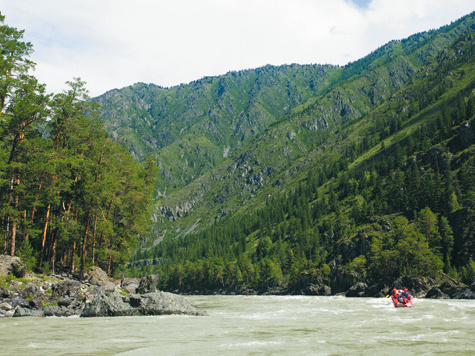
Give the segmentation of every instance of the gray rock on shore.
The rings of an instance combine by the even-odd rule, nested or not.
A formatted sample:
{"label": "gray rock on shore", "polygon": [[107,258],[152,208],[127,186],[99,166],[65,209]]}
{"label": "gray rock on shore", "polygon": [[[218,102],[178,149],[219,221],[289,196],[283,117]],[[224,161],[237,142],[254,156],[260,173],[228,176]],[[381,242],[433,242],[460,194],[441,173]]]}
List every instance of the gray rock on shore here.
{"label": "gray rock on shore", "polygon": [[8,281],[6,286],[0,286],[0,317],[23,317],[27,316],[46,317],[50,316],[65,317],[79,315],[83,317],[103,316],[154,315],[182,314],[191,315],[207,315],[205,311],[200,310],[181,296],[169,293],[155,291],[159,276],[148,276],[141,279],[133,279],[120,281],[112,279],[99,267],[92,267],[86,270],[83,279],[79,280],[78,275],[70,274],[53,275],[46,278],[40,278],[33,275],[25,274],[25,267],[19,258],[6,255],[0,255],[0,275],[11,276],[4,279]]}
{"label": "gray rock on shore", "polygon": [[107,295],[102,295],[96,298],[90,303],[86,304],[80,316],[85,317],[120,316],[160,315],[181,314],[199,316],[208,315],[205,311],[200,310],[194,305],[181,296],[165,292],[151,292],[153,293],[139,294],[120,295],[116,293],[111,293]]}

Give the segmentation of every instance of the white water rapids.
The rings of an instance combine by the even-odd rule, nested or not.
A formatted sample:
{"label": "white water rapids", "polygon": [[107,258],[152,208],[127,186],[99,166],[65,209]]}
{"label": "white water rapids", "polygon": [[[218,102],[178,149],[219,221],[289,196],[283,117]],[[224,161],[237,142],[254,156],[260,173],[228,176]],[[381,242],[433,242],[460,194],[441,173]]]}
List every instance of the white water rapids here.
{"label": "white water rapids", "polygon": [[394,308],[389,299],[297,296],[194,296],[187,298],[209,313],[207,317],[169,316],[95,318],[0,318],[0,355],[12,355],[227,355],[405,355],[423,354],[464,355],[475,355],[475,300],[441,300],[415,299],[413,308]]}

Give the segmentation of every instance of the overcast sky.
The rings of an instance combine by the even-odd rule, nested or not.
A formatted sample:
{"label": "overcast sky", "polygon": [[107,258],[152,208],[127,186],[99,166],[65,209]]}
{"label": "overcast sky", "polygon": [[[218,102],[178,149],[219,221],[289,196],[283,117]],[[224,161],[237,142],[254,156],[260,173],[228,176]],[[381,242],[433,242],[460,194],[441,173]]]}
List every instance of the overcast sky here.
{"label": "overcast sky", "polygon": [[35,75],[46,85],[49,91],[57,93],[65,89],[65,82],[75,77],[85,80],[91,96],[97,96],[111,89],[124,87],[137,82],[153,83],[167,87],[189,82],[207,76],[220,75],[232,70],[255,68],[268,64],[276,65],[296,63],[303,64],[345,64],[360,58],[393,39],[402,39],[414,33],[436,28],[454,21],[475,10],[474,0],[212,0],[0,0],[0,9],[8,25],[25,30],[25,39],[33,43],[35,51],[31,57],[37,64]]}

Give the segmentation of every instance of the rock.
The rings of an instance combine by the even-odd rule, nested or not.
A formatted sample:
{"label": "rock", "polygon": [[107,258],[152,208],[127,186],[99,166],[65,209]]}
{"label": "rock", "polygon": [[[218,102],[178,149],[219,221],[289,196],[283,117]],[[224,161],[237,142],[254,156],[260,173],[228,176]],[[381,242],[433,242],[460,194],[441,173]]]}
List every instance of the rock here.
{"label": "rock", "polygon": [[15,310],[11,309],[13,310],[10,310],[6,311],[4,315],[6,316],[4,317],[13,317],[14,313],[15,315]]}
{"label": "rock", "polygon": [[63,306],[50,305],[43,307],[43,312],[45,317],[51,316],[62,317],[67,317],[80,314],[80,311],[71,309]]}
{"label": "rock", "polygon": [[303,290],[302,291],[304,295],[321,295],[326,296],[331,295],[331,289],[329,286],[321,284],[311,284],[311,285]]}
{"label": "rock", "polygon": [[141,299],[143,307],[144,315],[180,314],[183,314],[199,316],[207,315],[206,311],[199,310],[196,306],[180,296],[165,292],[156,292],[154,293],[148,293],[141,296]]}
{"label": "rock", "polygon": [[441,291],[440,288],[436,287],[432,287],[427,293],[425,297],[425,298],[440,299],[450,299],[450,297],[446,294]]}
{"label": "rock", "polygon": [[121,285],[123,289],[132,294],[138,293],[136,291],[139,286],[140,280],[136,278],[125,278],[121,281]]}
{"label": "rock", "polygon": [[28,302],[28,306],[32,309],[39,309],[43,307],[43,303],[39,300],[35,298]]}
{"label": "rock", "polygon": [[143,294],[147,293],[156,292],[157,290],[156,286],[157,286],[158,279],[158,275],[150,275],[140,279],[139,285],[136,290],[137,295],[138,294]]}
{"label": "rock", "polygon": [[43,294],[39,287],[36,284],[32,283],[27,283],[24,287],[19,289],[19,294],[25,299],[29,299],[38,297],[41,294]]}
{"label": "rock", "polygon": [[11,293],[7,288],[0,286],[0,298],[9,298],[11,295]]}
{"label": "rock", "polygon": [[106,292],[113,292],[115,289],[115,285],[109,277],[101,268],[97,267],[90,267],[86,272],[85,277],[89,279],[89,284],[100,286],[104,288]]}
{"label": "rock", "polygon": [[112,293],[95,298],[91,303],[86,304],[81,314],[81,317],[118,316],[158,315],[169,314],[206,315],[206,312],[200,310],[190,303],[183,297],[169,293],[163,292],[156,292],[140,295],[134,294],[122,296],[116,293]]}
{"label": "rock", "polygon": [[0,303],[0,309],[2,309],[6,311],[11,310],[13,309],[13,305],[12,307],[9,303],[5,302],[2,302],[4,303]]}
{"label": "rock", "polygon": [[4,275],[13,274],[16,278],[23,278],[26,272],[26,267],[19,257],[14,257],[7,255],[0,255],[0,275]]}
{"label": "rock", "polygon": [[[474,288],[465,288],[463,289],[452,296],[452,298],[457,299],[475,299],[475,291],[472,289]],[[473,286],[473,283],[472,284]]]}
{"label": "rock", "polygon": [[29,303],[26,300],[19,296],[17,296],[12,299],[10,303],[14,308],[17,307],[23,307],[27,308],[29,307]]}
{"label": "rock", "polygon": [[55,284],[51,287],[54,295],[61,298],[77,298],[80,293],[82,284],[78,281],[72,280],[67,280],[62,283],[57,283]]}
{"label": "rock", "polygon": [[63,307],[69,307],[71,305],[72,301],[71,299],[67,298],[62,298],[57,301],[58,306]]}
{"label": "rock", "polygon": [[342,292],[346,293],[355,283],[359,278],[357,277],[359,276],[354,273],[348,272],[339,272],[341,273],[336,273],[333,279],[332,279],[330,287],[331,287],[333,293],[342,293]]}
{"label": "rock", "polygon": [[348,297],[362,297],[366,296],[366,291],[368,287],[368,286],[366,283],[360,282],[350,287],[350,289],[346,292],[345,296]]}
{"label": "rock", "polygon": [[42,317],[45,315],[44,314],[43,310],[34,310],[27,308],[19,307],[17,308],[16,308],[13,315],[11,316],[16,317],[24,317],[31,316]]}
{"label": "rock", "polygon": [[[395,288],[402,289],[406,286],[411,296],[419,298],[424,298],[428,292],[430,290],[438,284],[432,279],[427,277],[417,277],[403,276],[394,281],[393,285]],[[386,291],[386,294],[390,294],[393,287]]]}
{"label": "rock", "polygon": [[127,285],[124,288],[127,292],[133,294],[137,293],[137,289],[139,286],[139,284],[132,283]]}

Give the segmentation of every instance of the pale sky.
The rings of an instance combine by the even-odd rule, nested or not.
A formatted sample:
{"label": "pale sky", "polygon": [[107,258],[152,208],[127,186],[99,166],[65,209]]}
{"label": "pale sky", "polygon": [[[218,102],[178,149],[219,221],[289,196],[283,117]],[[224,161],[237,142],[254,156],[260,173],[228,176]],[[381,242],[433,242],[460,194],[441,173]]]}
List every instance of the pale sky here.
{"label": "pale sky", "polygon": [[139,82],[151,83],[168,87],[210,76],[222,75],[229,71],[256,68],[267,64],[278,65],[295,63],[302,64],[346,64],[362,57],[393,39],[401,39],[418,32],[438,28],[474,11],[474,0],[75,0],[0,0],[0,10],[9,26],[25,30],[25,40],[33,43],[35,51],[30,58],[37,63],[35,75],[42,83],[46,83],[48,91],[58,93],[66,89],[65,82],[77,76],[86,81],[91,96],[96,96],[115,88],[121,88]]}

